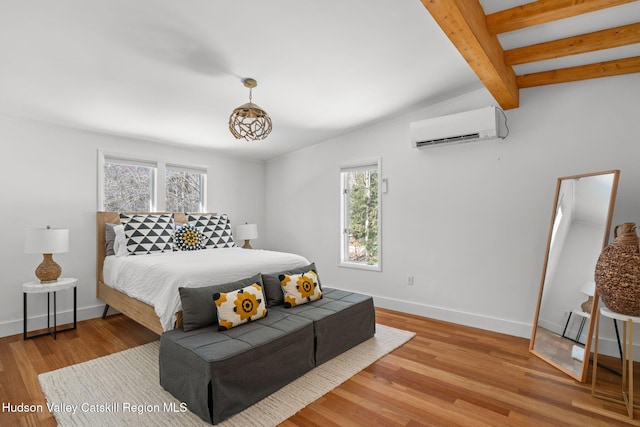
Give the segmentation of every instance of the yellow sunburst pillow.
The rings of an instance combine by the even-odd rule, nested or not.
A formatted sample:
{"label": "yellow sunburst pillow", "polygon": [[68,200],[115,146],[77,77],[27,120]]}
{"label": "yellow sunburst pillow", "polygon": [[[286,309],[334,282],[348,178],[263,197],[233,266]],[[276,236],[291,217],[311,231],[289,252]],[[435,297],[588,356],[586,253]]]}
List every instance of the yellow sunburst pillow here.
{"label": "yellow sunburst pillow", "polygon": [[309,270],[308,272],[292,275],[281,274],[279,278],[284,295],[284,304],[285,308],[290,308],[302,304],[318,300],[322,298],[322,291],[319,284],[317,273],[313,270]]}
{"label": "yellow sunburst pillow", "polygon": [[247,322],[257,320],[267,315],[267,310],[261,285],[256,283],[233,292],[223,293],[216,293],[212,296],[217,307],[218,327],[219,330],[227,330]]}

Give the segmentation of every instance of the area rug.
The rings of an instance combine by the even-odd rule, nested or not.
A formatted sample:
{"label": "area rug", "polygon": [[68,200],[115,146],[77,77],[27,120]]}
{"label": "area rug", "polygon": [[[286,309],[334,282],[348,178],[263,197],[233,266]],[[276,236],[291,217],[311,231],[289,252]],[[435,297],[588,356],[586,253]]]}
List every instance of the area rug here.
{"label": "area rug", "polygon": [[[90,361],[41,374],[38,378],[47,401],[46,408],[54,415],[59,426],[101,426],[134,425],[138,427],[149,426],[209,426],[159,385],[158,358],[159,341],[151,343]],[[249,408],[217,425],[225,427],[266,426],[275,426],[344,382],[377,360],[410,340],[415,333],[376,324],[376,333],[374,337],[323,364]]]}

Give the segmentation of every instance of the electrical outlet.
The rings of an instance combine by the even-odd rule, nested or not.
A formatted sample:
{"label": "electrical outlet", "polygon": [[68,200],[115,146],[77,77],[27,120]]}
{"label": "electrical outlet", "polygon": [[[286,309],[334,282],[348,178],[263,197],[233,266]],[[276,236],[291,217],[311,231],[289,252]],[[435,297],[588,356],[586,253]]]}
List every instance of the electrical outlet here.
{"label": "electrical outlet", "polygon": [[412,286],[414,285],[414,276],[410,274],[407,277],[407,285]]}

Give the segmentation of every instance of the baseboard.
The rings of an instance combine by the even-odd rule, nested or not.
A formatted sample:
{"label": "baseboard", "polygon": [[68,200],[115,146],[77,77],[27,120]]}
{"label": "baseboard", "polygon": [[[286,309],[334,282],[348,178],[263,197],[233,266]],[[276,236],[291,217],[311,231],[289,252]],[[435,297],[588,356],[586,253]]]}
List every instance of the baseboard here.
{"label": "baseboard", "polygon": [[[23,334],[23,318],[13,320],[0,323],[0,337],[13,336],[11,335]],[[94,318],[101,317],[105,305],[103,304],[93,306],[80,308],[77,309],[77,321],[87,320]],[[47,317],[44,313],[43,315],[37,315],[32,317],[28,317],[28,329],[29,331],[47,328]],[[56,316],[57,325],[65,325],[73,322],[73,311],[71,310],[59,311]],[[50,324],[53,325],[53,319]]]}
{"label": "baseboard", "polygon": [[530,338],[531,334],[531,324],[486,316],[418,303],[378,296],[373,296],[375,304],[380,307],[394,310],[416,315],[463,325],[497,332],[525,338]]}
{"label": "baseboard", "polygon": [[[532,325],[527,323],[511,321],[498,318],[459,311],[412,302],[377,296],[373,296],[375,305],[379,307],[403,312],[429,318],[497,332],[529,339],[531,337]],[[618,358],[620,355],[617,340],[600,336],[598,353]],[[635,344],[633,350],[634,355],[640,355],[640,344]],[[569,329],[567,333],[573,333],[575,336],[575,331]],[[586,330],[582,335],[583,341],[586,337]],[[634,360],[640,360],[640,356],[635,356]],[[592,353],[594,351],[592,343]]]}

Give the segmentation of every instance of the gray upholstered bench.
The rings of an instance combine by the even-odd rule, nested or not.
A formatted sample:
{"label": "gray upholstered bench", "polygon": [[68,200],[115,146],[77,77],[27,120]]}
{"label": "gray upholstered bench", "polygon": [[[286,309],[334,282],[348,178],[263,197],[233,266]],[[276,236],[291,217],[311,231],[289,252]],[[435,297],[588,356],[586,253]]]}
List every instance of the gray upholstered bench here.
{"label": "gray upholstered bench", "polygon": [[166,332],[161,336],[159,361],[161,385],[174,396],[187,404],[188,409],[198,415],[204,420],[214,424],[247,408],[315,367],[313,324],[311,320],[288,313],[270,311],[268,317],[225,331],[218,331],[216,325],[187,332],[176,330]]}
{"label": "gray upholstered bench", "polygon": [[323,296],[320,300],[290,308],[279,306],[269,307],[267,317],[221,332],[216,325],[189,331],[175,330],[165,332],[160,339],[160,383],[168,391],[204,420],[215,424],[243,410],[319,365],[354,346],[372,337],[375,333],[375,314],[373,300],[370,296],[323,287]]}
{"label": "gray upholstered bench", "polygon": [[290,308],[279,306],[270,308],[270,313],[275,311],[293,314],[313,321],[315,342],[315,361],[316,367],[360,343],[372,337],[375,333],[375,313],[372,297],[366,295],[329,288],[323,288],[323,296],[320,300]]}

